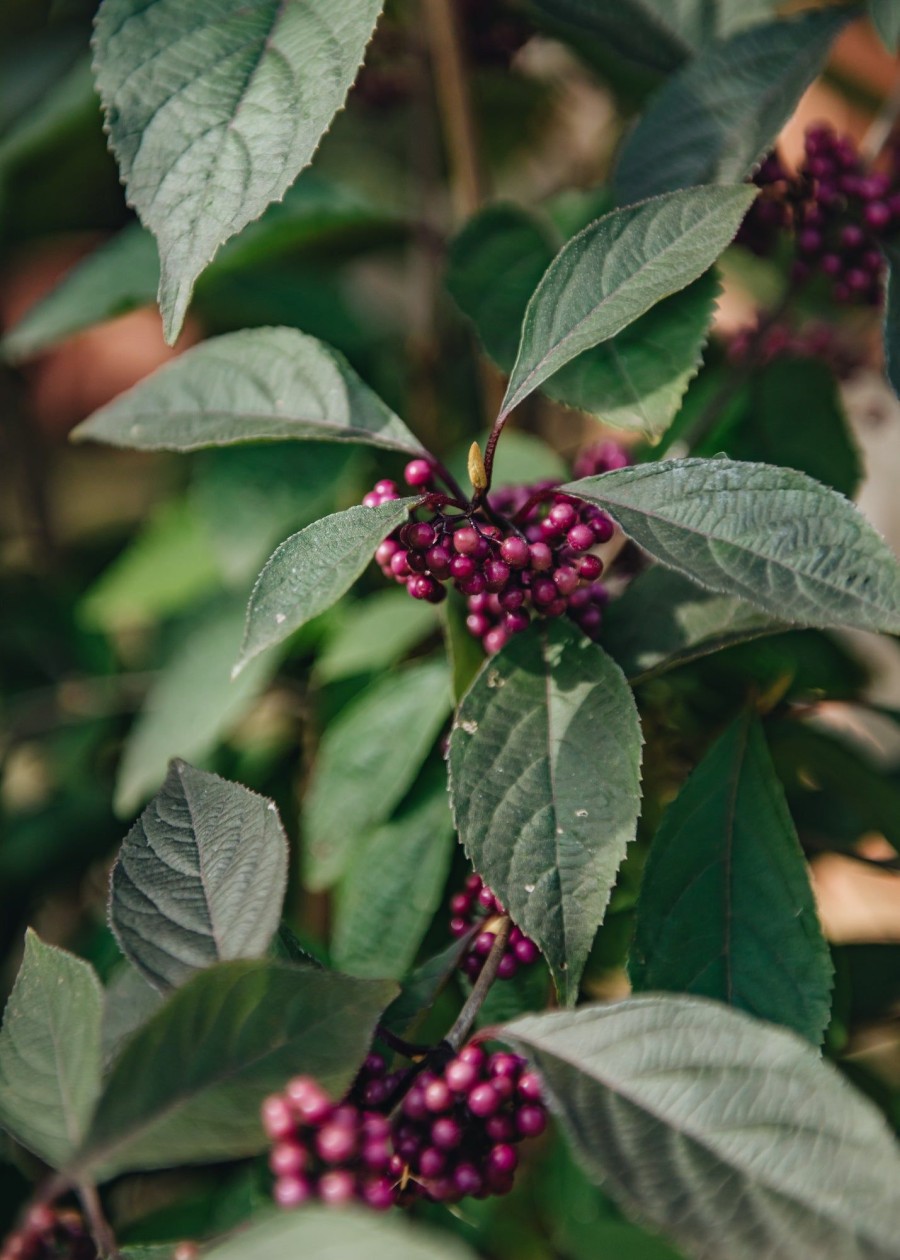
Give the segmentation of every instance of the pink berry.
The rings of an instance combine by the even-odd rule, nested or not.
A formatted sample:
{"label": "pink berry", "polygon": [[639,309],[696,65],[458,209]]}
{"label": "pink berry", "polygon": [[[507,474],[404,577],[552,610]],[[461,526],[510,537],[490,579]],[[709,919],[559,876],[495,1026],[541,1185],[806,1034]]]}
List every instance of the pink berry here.
{"label": "pink berry", "polygon": [[537,1136],[544,1131],[547,1122],[546,1113],[542,1106],[535,1104],[527,1104],[518,1108],[516,1115],[516,1126],[520,1134],[524,1137],[532,1137]]}
{"label": "pink berry", "polygon": [[308,1154],[305,1148],[294,1142],[277,1142],[269,1154],[269,1166],[272,1172],[276,1177],[293,1175],[304,1171],[308,1163]]}
{"label": "pink berry", "polygon": [[386,1211],[393,1205],[395,1198],[394,1186],[389,1178],[381,1176],[382,1177],[367,1178],[362,1187],[362,1197],[367,1206],[377,1211]]}
{"label": "pink berry", "polygon": [[594,545],[594,533],[590,526],[580,523],[572,527],[568,532],[566,536],[568,544],[574,551],[578,552],[587,551],[590,547]]}
{"label": "pink berry", "polygon": [[544,572],[552,567],[553,559],[553,554],[549,546],[544,542],[535,542],[530,545],[530,568],[535,572]]}
{"label": "pink berry", "polygon": [[280,1207],[291,1208],[298,1206],[309,1199],[312,1193],[312,1187],[306,1178],[299,1176],[278,1177],[273,1190],[273,1198]]}
{"label": "pink berry", "polygon": [[407,464],[404,470],[404,479],[409,487],[426,487],[433,481],[433,472],[429,463],[423,459],[414,459]]}
{"label": "pink berry", "polygon": [[514,535],[505,539],[501,545],[500,554],[503,560],[513,568],[519,569],[524,567],[528,564],[530,556],[530,550],[526,541]]}
{"label": "pink berry", "polygon": [[507,633],[505,629],[501,627],[496,627],[483,636],[482,642],[486,652],[492,656],[503,649],[507,641]]}
{"label": "pink berry", "polygon": [[458,1058],[451,1061],[445,1069],[445,1079],[450,1089],[457,1093],[465,1093],[474,1086],[478,1079],[478,1068],[473,1064]]}
{"label": "pink berry", "polygon": [[263,1128],[268,1136],[275,1140],[288,1137],[293,1135],[296,1122],[293,1112],[286,1099],[280,1095],[272,1095],[264,1100],[261,1110]]}
{"label": "pink berry", "polygon": [[467,556],[472,555],[477,551],[480,540],[477,531],[470,526],[463,526],[455,531],[453,535],[453,547],[458,554]]}
{"label": "pink berry", "polygon": [[474,1087],[470,1092],[467,1099],[467,1105],[472,1114],[481,1117],[487,1117],[495,1113],[500,1106],[501,1100],[494,1086],[490,1082],[485,1082]]}
{"label": "pink berry", "polygon": [[336,1170],[325,1173],[320,1179],[318,1185],[318,1194],[322,1201],[328,1205],[337,1206],[350,1202],[355,1196],[355,1180],[353,1174],[345,1170]]}

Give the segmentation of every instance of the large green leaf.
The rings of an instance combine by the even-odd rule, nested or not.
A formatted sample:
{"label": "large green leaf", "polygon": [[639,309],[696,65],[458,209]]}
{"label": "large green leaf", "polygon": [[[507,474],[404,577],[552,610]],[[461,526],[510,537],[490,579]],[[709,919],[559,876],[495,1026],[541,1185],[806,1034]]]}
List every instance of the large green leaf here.
{"label": "large green leaf", "polygon": [[694,1260],[799,1260],[897,1260],[900,1231],[900,1152],[881,1115],[802,1039],[723,1005],[695,998],[669,996],[632,999],[622,1003],[521,1019],[504,1029],[503,1036],[529,1056],[542,1075],[551,1104],[569,1134],[579,1160],[631,1214],[666,1233]]}
{"label": "large green leaf", "polygon": [[453,832],[444,767],[439,765],[396,816],[357,843],[353,858],[337,888],[333,918],[331,954],[335,966],[352,975],[401,979],[411,965],[439,904],[453,853]]}
{"label": "large green leaf", "polygon": [[776,621],[742,599],[715,593],[697,585],[679,573],[656,564],[632,581],[621,596],[610,603],[604,614],[602,646],[616,661],[632,684],[638,683],[666,670],[734,644],[787,629],[786,623]]}
{"label": "large green leaf", "polygon": [[123,841],[110,881],[110,921],[124,954],[161,991],[184,983],[196,971],[225,960],[263,955],[277,929],[287,880],[288,846],[274,803],[241,786],[174,759],[164,784]]}
{"label": "large green leaf", "polygon": [[664,193],[703,184],[732,184],[746,177],[771,146],[805,90],[823,68],[831,43],[852,12],[841,7],[807,13],[793,20],[782,20],[735,35],[728,42],[712,44],[665,83],[628,139],[620,157],[615,178],[620,203],[627,204]]}
{"label": "large green leaf", "polygon": [[329,887],[350,868],[367,834],[387,820],[412,783],[450,712],[451,700],[448,672],[444,662],[433,661],[387,675],[367,689],[330,724],[319,747],[315,770],[304,800],[304,839],[303,858],[307,884],[314,889]]}
{"label": "large green leaf", "polygon": [[215,1161],[255,1154],[266,1146],[258,1110],[266,1094],[282,1089],[287,1078],[300,1073],[314,1074],[335,1098],[345,1091],[365,1055],[379,1014],[397,991],[392,983],[352,979],[324,971],[269,961],[223,962],[197,975],[179,990],[128,1040],[104,1087],[86,1141],[71,1163],[75,1174],[109,1177],[126,1170]]}
{"label": "large green leaf", "polygon": [[[543,383],[542,390],[558,401],[593,413],[610,425],[639,429],[654,436],[669,424],[697,367],[713,313],[719,282],[711,271],[680,292],[662,301],[616,336],[580,355]],[[470,221],[451,247],[447,284],[462,310],[473,320],[486,350],[504,371],[510,371],[515,358],[518,333],[530,298],[554,256],[555,237],[542,222],[523,208],[501,205],[489,207]]]}
{"label": "large green leaf", "polygon": [[104,1062],[109,1064],[117,1057],[128,1038],[158,1010],[164,999],[158,990],[152,986],[134,966],[124,960],[116,970],[105,989],[101,1033],[101,1038]]}
{"label": "large green leaf", "polygon": [[319,681],[328,682],[364,673],[374,673],[392,666],[413,647],[439,628],[438,609],[425,601],[414,601],[403,588],[389,589],[378,592],[361,601],[350,604],[347,615],[315,661],[315,675]]}
{"label": "large green leaf", "polygon": [[561,250],[541,280],[526,309],[519,351],[500,412],[503,416],[579,354],[611,338],[665,298],[682,289],[706,272],[733,237],[756,192],[740,186],[685,189],[602,217],[570,240]]}
{"label": "large green leaf", "polygon": [[74,440],[92,440],[134,449],[187,451],[248,441],[313,439],[364,443],[421,455],[422,447],[405,426],[360,379],[338,352],[295,329],[271,326],[232,333],[203,342],[160,369],[81,423],[73,432]]}
{"label": "large green leaf", "polygon": [[68,953],[43,943],[30,928],[26,934],[23,960],[5,1010],[0,1038],[0,1124],[18,1141],[56,1168],[62,1166],[83,1139],[100,1087],[101,1065],[100,1031],[102,1015],[102,989],[90,965]]}
{"label": "large green leaf", "polygon": [[561,23],[602,42],[610,51],[646,67],[661,71],[671,71],[698,52],[708,41],[770,16],[774,7],[774,0],[748,0],[737,5],[731,0],[531,0],[532,6],[555,23]]}
{"label": "large green leaf", "polygon": [[285,4],[283,0],[197,0],[187,8],[180,0],[103,0],[95,22],[95,69],[109,133],[131,203],[157,239],[162,264],[159,297],[168,339],[173,340],[181,328],[195,281],[221,245],[281,197],[308,163],[355,77],[381,7],[380,0],[347,0],[337,10],[325,0]]}
{"label": "large green leaf", "polygon": [[368,1260],[474,1260],[474,1253],[449,1233],[414,1227],[397,1215],[380,1217],[365,1209],[345,1208],[338,1212],[320,1205],[309,1205],[300,1212],[274,1214],[253,1223],[207,1253],[211,1260],[283,1260],[287,1257],[302,1256],[304,1260],[348,1260],[352,1257]]}
{"label": "large green leaf", "polygon": [[460,706],[451,732],[449,755],[451,801],[460,838],[475,867],[509,911],[514,921],[545,953],[563,1002],[575,1003],[579,980],[629,840],[634,837],[639,807],[641,731],[631,691],[616,663],[563,619],[537,624],[520,634],[484,666]]}
{"label": "large green leaf", "polygon": [[900,7],[896,4],[896,0],[868,0],[868,7],[871,18],[885,44],[892,53],[896,51],[900,45]]}
{"label": "large green leaf", "polygon": [[715,591],[741,597],[776,618],[817,627],[845,626],[900,634],[900,565],[880,536],[849,501],[797,471],[724,459],[687,459],[633,466],[568,484],[563,490],[606,507],[626,532],[657,559]]}
{"label": "large green leaf", "polygon": [[654,838],[641,885],[629,971],[635,991],[662,990],[715,998],[766,1020],[789,1027],[818,1046],[828,1022],[833,968],[817,916],[804,857],[757,718],[747,715],[736,720],[706,754],[668,809]]}
{"label": "large green leaf", "polygon": [[276,549],[259,575],[250,597],[244,640],[235,669],[235,675],[256,655],[283,640],[307,622],[334,604],[350,587],[369,564],[379,543],[406,518],[409,509],[417,500],[411,497],[387,502],[375,507],[356,506],[320,519],[289,538]]}
{"label": "large green leaf", "polygon": [[233,728],[269,681],[279,661],[273,653],[256,659],[232,682],[230,672],[241,643],[245,619],[244,600],[218,604],[192,622],[157,675],[126,738],[116,780],[115,809],[120,816],[131,815],[163,780],[171,757],[194,761],[204,758]]}

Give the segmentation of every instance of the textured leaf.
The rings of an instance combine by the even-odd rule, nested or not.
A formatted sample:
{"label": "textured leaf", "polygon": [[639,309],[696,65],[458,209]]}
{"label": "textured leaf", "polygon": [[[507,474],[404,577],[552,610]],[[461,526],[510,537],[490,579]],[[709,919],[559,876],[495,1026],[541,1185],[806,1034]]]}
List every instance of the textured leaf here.
{"label": "textured leaf", "polygon": [[628,1212],[670,1235],[693,1260],[799,1260],[895,1260],[900,1229],[900,1152],[881,1115],[801,1038],[721,1005],[700,999],[670,996],[637,998],[617,1004],[520,1019],[502,1034],[535,1063],[579,1159]]}
{"label": "textured leaf", "polygon": [[178,0],[103,0],[95,24],[95,70],[111,141],[131,203],[159,243],[161,270],[159,300],[169,341],[180,331],[195,280],[223,243],[280,198],[308,163],[354,79],[381,8],[380,0],[348,0],[337,9],[325,0],[286,4],[283,0],[196,0],[187,8]]}
{"label": "textured leaf", "polygon": [[474,1253],[445,1230],[439,1231],[411,1225],[395,1214],[382,1218],[365,1209],[342,1208],[340,1212],[318,1205],[307,1205],[302,1212],[274,1213],[242,1230],[208,1252],[211,1260],[284,1260],[285,1256],[302,1256],[304,1260],[347,1260],[354,1256],[371,1260],[474,1260]]}
{"label": "textured leaf", "polygon": [[334,909],[331,954],[335,966],[351,975],[401,978],[413,962],[423,938],[440,903],[453,851],[453,826],[447,797],[446,774],[441,764],[398,815],[359,842],[350,865],[338,887]]}
{"label": "textured leaf", "polygon": [[[612,426],[639,429],[653,436],[667,426],[678,408],[688,384],[696,372],[718,294],[718,280],[711,271],[680,292],[664,300],[611,339],[583,353],[542,384],[542,390],[558,401],[593,413]],[[487,351],[504,371],[510,371],[515,358],[518,333],[529,299],[553,257],[555,238],[540,220],[519,207],[501,205],[490,207],[471,220],[451,248],[447,285],[463,311],[473,320]],[[508,438],[497,448],[503,453]]]}
{"label": "textured leaf", "polygon": [[868,5],[870,16],[884,43],[892,53],[897,51],[900,46],[900,9],[897,5],[895,0],[868,0]]}
{"label": "textured leaf", "polygon": [[220,603],[192,623],[157,675],[126,738],[116,781],[115,808],[119,816],[131,815],[164,779],[170,759],[176,756],[188,760],[201,760],[227,735],[266,686],[278,663],[274,654],[256,659],[232,682],[229,674],[241,643],[245,618],[244,602]]}
{"label": "textured leaf", "polygon": [[319,655],[315,665],[315,674],[320,681],[327,682],[385,669],[394,664],[412,648],[437,629],[439,625],[437,610],[425,601],[412,601],[404,589],[387,589],[350,605],[346,619]]}
{"label": "textured leaf", "polygon": [[708,41],[770,16],[774,7],[774,0],[749,0],[738,5],[730,0],[580,0],[531,0],[532,5],[545,16],[601,41],[613,52],[646,67],[662,71],[672,71],[695,54]]}
{"label": "textured leaf", "polygon": [[450,712],[451,702],[448,672],[443,662],[433,661],[389,674],[367,689],[330,724],[319,747],[315,769],[304,801],[304,866],[307,886],[314,889],[326,888],[338,880],[351,865],[367,833],[385,822],[411,785]]}
{"label": "textured leaf", "polygon": [[837,493],[792,470],[719,458],[674,460],[634,466],[568,484],[562,489],[607,508],[627,533],[657,559],[711,589],[743,598],[774,617],[816,627],[843,626],[900,634],[900,566],[885,543],[853,505]]}
{"label": "textured leaf", "polygon": [[225,960],[263,955],[277,929],[287,880],[288,845],[274,803],[241,786],[174,759],[164,784],[124,840],[111,876],[110,921],[124,954],[161,991],[184,983],[195,971]]}
{"label": "textured leaf", "polygon": [[777,622],[742,599],[717,594],[695,584],[681,574],[656,564],[633,580],[620,597],[612,601],[604,612],[602,647],[615,659],[633,686],[665,671],[737,643],[788,629],[787,623]]}
{"label": "textured leaf", "polygon": [[689,188],[604,216],[571,239],[555,258],[529,302],[523,325],[520,346],[501,411],[503,416],[573,358],[616,335],[663,299],[681,290],[704,273],[732,239],[755,194],[747,187]]}
{"label": "textured leaf", "polygon": [[73,432],[74,440],[92,440],[135,449],[185,451],[259,440],[317,440],[360,442],[421,455],[422,447],[404,425],[358,377],[338,352],[294,329],[273,327],[240,331],[205,341],[166,365],[81,423]]}
{"label": "textured leaf", "polygon": [[73,1159],[74,1172],[107,1178],[125,1170],[215,1161],[257,1154],[267,1143],[259,1118],[259,1107],[266,1094],[282,1089],[287,1078],[302,1072],[316,1076],[333,1097],[342,1096],[367,1051],[377,1017],[397,991],[392,983],[357,980],[323,971],[265,960],[222,963],[191,978],[125,1045],[108,1078],[83,1148]]}
{"label": "textured leaf", "polygon": [[561,619],[537,625],[514,637],[504,649],[486,663],[459,707],[450,737],[449,756],[451,802],[460,839],[475,868],[495,892],[521,930],[538,944],[547,958],[562,1000],[574,1004],[582,971],[629,841],[634,837],[639,807],[640,727],[631,692],[620,670],[601,650]]}
{"label": "textured leaf", "polygon": [[426,960],[404,980],[400,993],[387,1009],[380,1023],[400,1036],[407,1033],[410,1027],[429,1012],[440,992],[448,982],[456,976],[463,956],[477,933],[478,929],[475,925],[464,936],[454,939],[451,944],[438,954]]}
{"label": "textured leaf", "polygon": [[281,641],[336,602],[350,587],[372,560],[377,546],[406,516],[409,508],[418,501],[412,497],[387,502],[375,507],[357,506],[320,519],[289,538],[276,549],[259,575],[250,597],[244,640],[234,673],[238,673],[256,655]]}
{"label": "textured leaf", "polygon": [[757,719],[745,715],[732,724],[703,758],[665,814],[652,843],[641,886],[629,970],[634,991],[663,990],[716,998],[767,1021],[789,1027],[818,1046],[828,1022],[833,968],[816,912],[805,859]]}
{"label": "textured leaf", "polygon": [[823,69],[832,41],[851,16],[851,9],[841,8],[810,12],[793,20],[781,20],[738,34],[725,42],[711,45],[668,80],[652,101],[627,141],[619,159],[615,177],[619,203],[626,204],[696,185],[733,184],[747,177],[773,144],[804,91]]}
{"label": "textured leaf", "polygon": [[68,953],[43,943],[30,928],[26,934],[23,960],[5,1010],[0,1038],[0,1126],[53,1167],[60,1167],[82,1141],[100,1086],[101,1061],[100,1030],[102,1014],[102,990],[91,965]]}
{"label": "textured leaf", "polygon": [[35,304],[2,341],[3,354],[10,362],[24,359],[91,325],[121,315],[153,301],[157,290],[159,270],[157,250],[153,239],[137,225],[132,225],[78,263],[49,294]]}

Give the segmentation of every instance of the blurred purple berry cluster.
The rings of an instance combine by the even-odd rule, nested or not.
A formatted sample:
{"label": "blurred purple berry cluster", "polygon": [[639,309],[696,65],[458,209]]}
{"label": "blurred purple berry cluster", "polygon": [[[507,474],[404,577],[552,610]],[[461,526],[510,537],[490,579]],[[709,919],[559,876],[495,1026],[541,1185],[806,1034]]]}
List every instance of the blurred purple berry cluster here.
{"label": "blurred purple berry cluster", "polygon": [[758,320],[756,324],[743,327],[731,336],[727,348],[728,357],[732,362],[742,363],[752,354],[755,365],[764,366],[782,357],[814,359],[828,366],[838,379],[847,379],[866,364],[866,356],[861,347],[853,345],[842,328],[816,321],[797,328],[792,327],[785,323],[776,323],[768,327]]}
{"label": "blurred purple berry cluster", "polygon": [[0,1250],[0,1260],[97,1260],[97,1248],[79,1212],[69,1209],[61,1209],[45,1204],[38,1204],[30,1209],[22,1225],[5,1239]]}
{"label": "blurred purple berry cluster", "polygon": [[[370,1053],[345,1101],[334,1103],[314,1078],[302,1075],[289,1080],[283,1093],[269,1096],[262,1105],[262,1123],[273,1144],[268,1162],[274,1177],[273,1197],[279,1206],[290,1209],[313,1199],[335,1207],[355,1201],[380,1211],[417,1197],[453,1203],[467,1195],[505,1194],[511,1189],[517,1161],[516,1143],[543,1132],[547,1119],[538,1078],[518,1056],[500,1052],[490,1055],[479,1045],[469,1044],[440,1071],[421,1070],[391,1115],[387,1114],[409,1073],[388,1073],[382,1056]],[[374,1108],[362,1100],[378,1098]]]}
{"label": "blurred purple berry cluster", "polygon": [[[466,936],[476,925],[482,925],[481,930],[474,938],[460,965],[463,972],[472,980],[477,978],[495,942],[497,919],[507,913],[491,889],[486,886],[476,873],[467,878],[464,890],[451,896],[449,907],[451,912],[450,931],[456,937]],[[538,947],[517,928],[513,926],[497,971],[497,979],[511,979],[521,967],[535,963],[540,957]]]}
{"label": "blurred purple berry cluster", "polygon": [[[448,582],[467,598],[467,627],[490,654],[499,651],[513,634],[526,628],[534,615],[553,617],[568,614],[590,638],[598,635],[608,594],[600,579],[605,565],[592,549],[612,539],[615,523],[601,509],[558,491],[558,483],[549,481],[498,490],[491,494],[486,507],[467,514],[446,507],[422,508],[378,546],[375,557],[385,576],[405,586],[411,597],[437,603],[444,599]],[[616,443],[604,442],[579,458],[578,475],[590,475],[629,463],[627,454]],[[434,492],[434,472],[427,460],[416,459],[406,466],[405,481],[411,489]],[[393,481],[380,481],[362,502],[373,507],[400,496]]]}
{"label": "blurred purple berry cluster", "polygon": [[838,135],[829,125],[818,125],[807,130],[804,157],[796,175],[791,175],[774,153],[764,162],[753,179],[762,190],[738,234],[737,240],[763,257],[773,252],[783,231],[793,232],[795,251],[792,276],[799,284],[820,273],[830,280],[834,298],[839,302],[878,305],[883,301],[884,265],[880,245],[900,230],[900,166],[897,148],[889,150],[886,169],[873,169],[866,164],[852,139]]}
{"label": "blurred purple berry cluster", "polygon": [[546,1128],[547,1116],[541,1097],[540,1081],[519,1056],[503,1052],[488,1054],[480,1045],[470,1043],[440,1073],[424,1071],[404,1099],[394,1131],[395,1154],[408,1171],[409,1183],[416,1194],[445,1203],[456,1202],[469,1195],[479,1198],[510,1192],[518,1159],[516,1145],[525,1138],[538,1136]]}

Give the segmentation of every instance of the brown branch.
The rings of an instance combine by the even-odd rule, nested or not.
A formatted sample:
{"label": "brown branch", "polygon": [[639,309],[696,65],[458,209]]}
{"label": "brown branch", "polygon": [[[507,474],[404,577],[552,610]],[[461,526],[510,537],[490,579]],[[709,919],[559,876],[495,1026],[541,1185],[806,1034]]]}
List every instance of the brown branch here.
{"label": "brown branch", "polygon": [[485,178],[479,155],[478,136],[454,0],[423,0],[425,23],[431,54],[439,110],[449,162],[455,215],[459,222],[477,212],[485,197]]}

